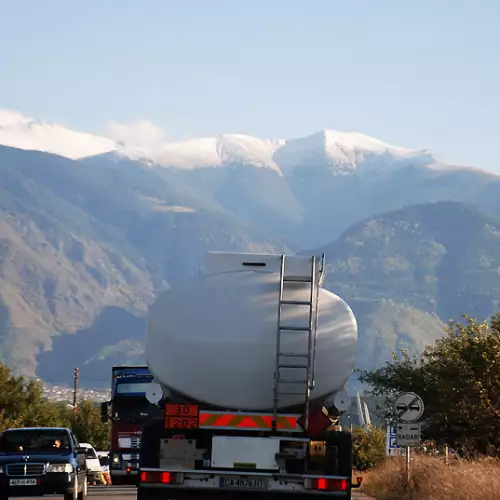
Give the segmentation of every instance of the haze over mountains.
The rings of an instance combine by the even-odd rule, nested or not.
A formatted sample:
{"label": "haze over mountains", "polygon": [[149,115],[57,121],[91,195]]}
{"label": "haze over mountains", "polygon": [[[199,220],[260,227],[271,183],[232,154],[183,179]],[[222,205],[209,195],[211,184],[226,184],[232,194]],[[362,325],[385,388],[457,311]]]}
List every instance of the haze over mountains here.
{"label": "haze over mountains", "polygon": [[74,365],[107,383],[110,363],[140,361],[147,308],[157,291],[198,273],[200,255],[207,250],[263,251],[268,252],[326,250],[329,267],[327,286],[350,302],[360,322],[359,367],[378,366],[402,345],[417,351],[443,333],[443,323],[463,312],[490,315],[498,306],[500,298],[500,200],[500,177],[480,170],[449,165],[431,153],[392,146],[361,134],[324,131],[299,139],[265,139],[233,134],[173,143],[158,143],[145,147],[121,143],[31,119],[11,111],[0,112],[0,355],[20,372],[38,375],[52,382],[67,382]]}

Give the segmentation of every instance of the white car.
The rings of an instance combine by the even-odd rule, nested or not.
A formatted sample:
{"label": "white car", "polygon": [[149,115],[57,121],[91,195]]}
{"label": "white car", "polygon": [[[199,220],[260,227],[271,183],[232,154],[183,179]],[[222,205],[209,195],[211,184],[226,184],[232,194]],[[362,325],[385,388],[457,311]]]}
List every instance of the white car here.
{"label": "white car", "polygon": [[85,455],[88,472],[87,477],[89,482],[100,482],[101,476],[101,467],[99,459],[95,450],[91,444],[87,443],[80,443],[80,446],[89,449]]}
{"label": "white car", "polygon": [[101,467],[101,471],[104,473],[108,472],[109,474],[109,452],[107,451],[96,451],[97,455],[100,462]]}

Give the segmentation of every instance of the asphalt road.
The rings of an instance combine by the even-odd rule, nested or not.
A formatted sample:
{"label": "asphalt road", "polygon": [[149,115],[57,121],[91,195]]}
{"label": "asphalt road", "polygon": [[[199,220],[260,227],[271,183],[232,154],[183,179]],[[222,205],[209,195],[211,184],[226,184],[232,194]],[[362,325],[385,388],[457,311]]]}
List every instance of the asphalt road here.
{"label": "asphalt road", "polygon": [[[135,500],[137,493],[137,489],[133,486],[100,486],[94,487],[88,486],[88,496],[92,497],[93,500],[106,500],[110,499],[115,500]],[[60,500],[64,497],[61,495],[45,495],[42,497],[15,497],[15,500],[34,500],[35,498],[46,499],[56,499]]]}
{"label": "asphalt road", "polygon": [[[132,486],[97,486],[97,487],[88,487],[88,495],[94,500],[134,500],[136,497],[137,489]],[[353,499],[362,500],[375,500],[363,495],[353,491]],[[42,498],[56,498],[61,499],[63,495],[47,495]],[[16,500],[33,500],[33,497],[17,497]]]}

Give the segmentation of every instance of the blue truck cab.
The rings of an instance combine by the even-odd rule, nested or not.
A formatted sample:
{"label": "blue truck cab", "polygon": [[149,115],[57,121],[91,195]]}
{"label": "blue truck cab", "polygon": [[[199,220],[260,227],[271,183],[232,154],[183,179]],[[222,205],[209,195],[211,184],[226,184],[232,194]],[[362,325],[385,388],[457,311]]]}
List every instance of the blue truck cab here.
{"label": "blue truck cab", "polygon": [[64,495],[65,500],[84,500],[87,495],[87,470],[85,457],[86,449],[82,448],[72,431],[68,428],[50,427],[32,427],[30,428],[9,428],[0,435],[0,500],[7,500],[11,497],[28,496],[41,496],[47,494],[59,494]]}

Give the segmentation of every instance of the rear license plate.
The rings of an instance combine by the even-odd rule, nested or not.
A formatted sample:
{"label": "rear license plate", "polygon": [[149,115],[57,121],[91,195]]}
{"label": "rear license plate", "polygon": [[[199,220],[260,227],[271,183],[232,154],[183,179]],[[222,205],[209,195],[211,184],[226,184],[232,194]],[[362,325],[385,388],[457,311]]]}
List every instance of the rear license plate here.
{"label": "rear license plate", "polygon": [[9,485],[14,486],[34,486],[38,485],[38,480],[36,479],[10,479]]}
{"label": "rear license plate", "polygon": [[267,479],[263,479],[259,478],[258,479],[248,478],[230,478],[220,477],[220,488],[244,489],[257,490],[262,490],[267,489],[268,485]]}

